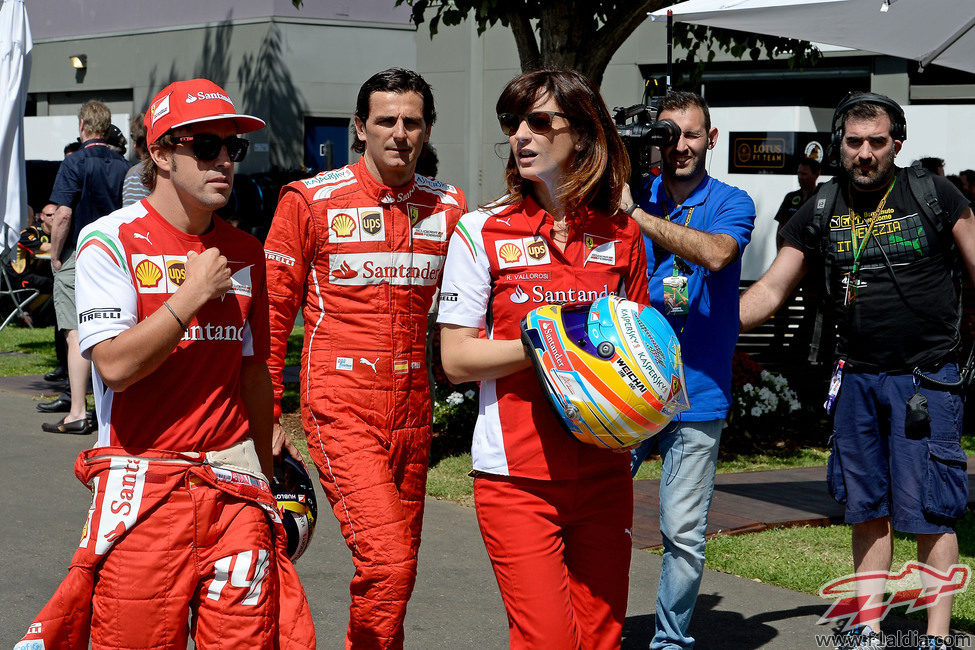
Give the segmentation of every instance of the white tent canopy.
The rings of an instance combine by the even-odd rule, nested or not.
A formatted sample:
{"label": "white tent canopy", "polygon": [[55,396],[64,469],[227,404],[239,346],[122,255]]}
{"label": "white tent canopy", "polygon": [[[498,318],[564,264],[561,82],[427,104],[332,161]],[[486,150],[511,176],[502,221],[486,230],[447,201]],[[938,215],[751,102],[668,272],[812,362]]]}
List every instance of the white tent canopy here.
{"label": "white tent canopy", "polygon": [[934,64],[975,73],[975,0],[689,0],[649,14],[653,20],[665,20],[668,10],[672,11],[676,21],[804,40],[900,57],[920,62],[923,66]]}
{"label": "white tent canopy", "polygon": [[0,11],[0,166],[0,203],[4,210],[3,220],[8,230],[5,244],[14,245],[18,239],[20,230],[24,227],[27,213],[27,199],[24,155],[23,124],[30,67],[30,51],[32,47],[32,39],[23,0],[2,0]]}

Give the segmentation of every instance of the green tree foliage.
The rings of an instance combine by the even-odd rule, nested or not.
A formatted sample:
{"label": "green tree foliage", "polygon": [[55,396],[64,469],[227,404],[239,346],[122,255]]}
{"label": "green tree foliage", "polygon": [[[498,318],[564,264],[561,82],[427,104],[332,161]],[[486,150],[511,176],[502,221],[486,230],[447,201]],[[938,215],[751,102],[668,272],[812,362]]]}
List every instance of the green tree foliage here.
{"label": "green tree foliage", "polygon": [[[522,71],[548,64],[564,65],[583,72],[599,86],[612,57],[622,44],[647,17],[647,13],[674,4],[675,0],[395,0],[396,7],[405,4],[412,8],[412,21],[418,26],[428,19],[431,37],[435,36],[441,26],[456,26],[471,16],[476,23],[479,34],[498,24],[511,30],[517,45]],[[820,52],[808,42],[677,23],[674,30],[674,43],[683,49],[682,62],[692,64],[687,81],[693,83],[705,65],[720,51],[739,58],[747,55],[756,61],[764,53],[767,57],[788,54],[790,67],[803,67],[816,63]],[[303,0],[292,0],[294,6],[299,9]]]}
{"label": "green tree foliage", "polygon": [[[412,21],[418,25],[429,19],[430,36],[435,36],[441,25],[452,26],[472,17],[480,34],[490,27],[499,24],[510,29],[515,37],[522,71],[546,64],[558,64],[574,68],[588,75],[595,83],[600,84],[606,68],[615,52],[647,17],[647,13],[674,4],[673,0],[396,0],[396,5],[408,4],[412,9]],[[717,52],[725,52],[739,58],[747,55],[755,61],[764,54],[769,57],[789,53],[791,67],[810,65],[818,59],[819,52],[807,42],[682,24],[677,23],[674,32],[674,44],[683,48],[682,61],[695,65],[691,74],[699,74],[705,63],[712,60]]]}

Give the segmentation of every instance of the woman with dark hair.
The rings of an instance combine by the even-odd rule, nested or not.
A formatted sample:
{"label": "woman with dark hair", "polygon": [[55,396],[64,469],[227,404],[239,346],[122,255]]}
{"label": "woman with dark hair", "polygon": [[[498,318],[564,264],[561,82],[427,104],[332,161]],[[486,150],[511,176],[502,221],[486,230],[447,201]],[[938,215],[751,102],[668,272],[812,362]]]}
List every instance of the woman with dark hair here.
{"label": "woman with dark hair", "polygon": [[511,648],[618,648],[625,614],[631,548],[632,492],[627,456],[581,443],[564,431],[547,402],[520,340],[520,320],[531,310],[544,304],[590,300],[596,296],[616,294],[647,303],[646,255],[637,224],[616,209],[629,172],[629,161],[606,107],[596,88],[581,74],[567,69],[543,69],[518,76],[507,85],[497,103],[499,122],[511,145],[506,169],[507,195],[461,219],[450,243],[443,279],[438,321],[442,324],[442,361],[448,377],[455,382],[480,381],[480,409],[473,440],[474,488],[478,522],[507,609]]}

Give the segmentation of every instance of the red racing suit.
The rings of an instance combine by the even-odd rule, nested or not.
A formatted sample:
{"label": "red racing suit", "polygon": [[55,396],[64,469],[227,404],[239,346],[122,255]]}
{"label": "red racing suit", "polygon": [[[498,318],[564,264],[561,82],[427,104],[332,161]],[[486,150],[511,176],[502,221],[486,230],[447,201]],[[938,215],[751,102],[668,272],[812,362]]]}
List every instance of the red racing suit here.
{"label": "red racing suit", "polygon": [[[221,298],[208,301],[187,324],[181,342],[154,371],[116,394],[95,371],[93,377],[100,424],[97,448],[81,455],[76,473],[96,493],[90,523],[66,580],[27,636],[58,639],[47,647],[86,647],[89,630],[94,647],[186,647],[190,612],[194,610],[193,637],[200,647],[276,647],[278,611],[287,606],[294,618],[282,633],[305,641],[288,647],[314,647],[313,622],[296,576],[289,588],[294,593],[277,602],[277,572],[294,573],[287,558],[279,559],[272,526],[278,529],[279,517],[261,506],[274,503],[250,440],[250,424],[242,389],[243,364],[264,364],[269,349],[263,253],[259,241],[214,216],[212,228],[198,237],[178,230],[144,199],[102,218],[85,228],[79,238],[76,293],[82,353],[125,332],[158,311],[183,282],[188,254],[216,246],[228,259],[232,286]],[[213,469],[201,467],[201,453],[226,454],[246,448],[235,467],[249,468],[257,485],[212,484]],[[65,627],[53,621],[66,615]],[[105,459],[119,457],[119,466]],[[294,622],[303,630],[291,631]]]}
{"label": "red racing suit", "polygon": [[[479,413],[473,436],[474,495],[478,521],[508,615],[510,648],[618,648],[626,610],[633,504],[628,455],[581,443],[565,431],[550,407],[532,367],[505,376],[480,382]],[[519,340],[521,320],[528,312],[543,305],[590,301],[611,293],[645,304],[648,300],[647,263],[642,234],[634,221],[622,214],[608,215],[589,210],[575,214],[562,251],[553,238],[554,219],[529,196],[515,204],[465,214],[454,232],[444,273],[438,318],[441,323],[484,329],[489,340]]]}
{"label": "red racing suit", "polygon": [[279,416],[286,346],[299,306],[303,307],[304,337],[300,371],[300,393],[303,422],[310,453],[319,470],[320,479],[353,556],[356,571],[352,581],[347,647],[402,647],[405,609],[415,582],[429,452],[432,416],[425,350],[428,315],[438,285],[450,234],[467,205],[461,190],[418,174],[406,187],[387,187],[374,180],[363,161],[285,186],[265,244],[271,327],[271,354],[269,362]]}
{"label": "red racing suit", "polygon": [[[90,638],[95,648],[186,648],[190,607],[198,611],[193,633],[198,648],[315,648],[315,634],[310,610],[297,574],[286,553],[286,535],[266,480],[206,464],[202,453],[144,451],[135,457],[118,447],[99,447],[81,452],[74,467],[77,477],[94,491],[92,505],[68,574],[16,648],[44,647],[71,650],[87,650]],[[115,608],[109,608],[110,622],[99,618],[98,600],[125,602],[131,615],[114,617]],[[164,594],[159,594],[160,582],[151,576],[165,576]],[[138,607],[132,604],[147,600],[156,601],[152,607]]]}

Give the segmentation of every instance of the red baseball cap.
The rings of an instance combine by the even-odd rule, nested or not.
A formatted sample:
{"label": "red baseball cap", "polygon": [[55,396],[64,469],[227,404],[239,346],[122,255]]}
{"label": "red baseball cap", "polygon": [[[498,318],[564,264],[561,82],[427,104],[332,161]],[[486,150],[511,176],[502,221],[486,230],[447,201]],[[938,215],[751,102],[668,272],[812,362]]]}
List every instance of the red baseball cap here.
{"label": "red baseball cap", "polygon": [[238,114],[228,94],[221,87],[209,80],[199,78],[190,80],[173,82],[167,86],[155,96],[146,112],[144,120],[148,144],[152,144],[171,129],[195,123],[225,119],[233,119],[238,133],[246,133],[266,127],[265,121],[253,116]]}

